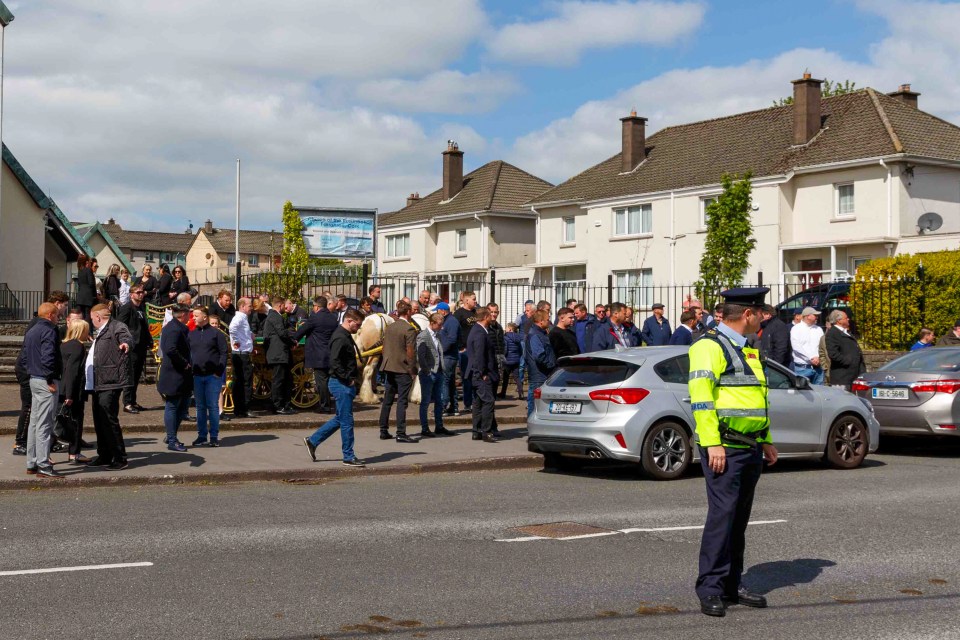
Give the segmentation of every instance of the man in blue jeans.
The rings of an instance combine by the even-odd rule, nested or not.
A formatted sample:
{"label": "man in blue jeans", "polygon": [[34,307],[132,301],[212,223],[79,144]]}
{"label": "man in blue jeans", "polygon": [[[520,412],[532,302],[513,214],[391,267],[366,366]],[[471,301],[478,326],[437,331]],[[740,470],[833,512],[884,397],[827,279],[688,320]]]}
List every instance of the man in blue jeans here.
{"label": "man in blue jeans", "polygon": [[353,447],[354,443],[354,428],[353,401],[357,394],[357,390],[355,382],[358,375],[357,358],[358,352],[352,336],[359,330],[364,317],[360,312],[350,309],[345,312],[341,324],[332,333],[330,341],[330,366],[328,388],[334,400],[336,415],[320,427],[310,436],[304,438],[304,443],[312,460],[316,462],[316,448],[336,431],[340,430],[342,442],[343,465],[351,467],[365,467],[364,462],[356,457]]}
{"label": "man in blue jeans", "polygon": [[[443,398],[444,378],[442,349],[438,335],[444,320],[443,314],[435,313],[429,317],[429,326],[418,334],[416,342],[417,363],[419,368],[418,375],[421,387],[420,420],[422,437],[434,437],[438,435],[451,436],[456,434],[443,427]],[[434,408],[435,432],[429,431],[428,415],[431,403]]]}
{"label": "man in blue jeans", "polygon": [[443,325],[438,334],[441,345],[443,358],[442,362],[444,381],[442,388],[442,402],[447,416],[459,416],[456,392],[456,372],[459,360],[460,323],[451,313],[449,305],[444,302],[439,302],[434,309],[444,317]]}
{"label": "man in blue jeans", "polygon": [[[222,384],[222,377],[226,368],[227,356],[227,347],[226,336],[220,329],[209,324],[208,313],[206,307],[200,307],[192,311],[196,327],[189,335],[193,374],[198,436],[192,446],[202,446],[219,447],[219,397]],[[209,425],[209,443],[208,439],[208,423]]]}

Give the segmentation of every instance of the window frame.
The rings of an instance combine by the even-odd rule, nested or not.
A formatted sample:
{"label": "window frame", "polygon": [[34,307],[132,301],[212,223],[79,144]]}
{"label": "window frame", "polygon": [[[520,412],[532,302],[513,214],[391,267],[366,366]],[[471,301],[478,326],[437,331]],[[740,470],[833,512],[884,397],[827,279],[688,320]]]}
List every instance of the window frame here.
{"label": "window frame", "polygon": [[155,262],[154,257],[154,252],[144,252],[144,261],[147,262]]}
{"label": "window frame", "polygon": [[704,196],[700,198],[699,215],[699,225],[698,229],[705,232],[707,228],[707,207],[713,202],[717,202],[719,195],[713,195],[711,196]]}
{"label": "window frame", "polygon": [[247,254],[247,266],[254,267],[259,267],[259,255],[255,254]]}
{"label": "window frame", "polygon": [[[653,268],[641,268],[613,271],[615,298],[623,303],[636,309],[648,309],[653,305]],[[636,274],[639,280],[638,284],[629,285],[630,274]],[[618,279],[623,275],[626,279],[626,284],[620,284]],[[634,292],[639,292],[639,296],[634,297]]]}
{"label": "window frame", "polygon": [[227,254],[227,266],[228,266],[232,267],[236,265],[236,254],[234,253],[231,253]]}
{"label": "window frame", "polygon": [[866,256],[851,256],[849,260],[850,260],[850,275],[856,275],[858,268],[864,264],[870,262],[873,258]]}
{"label": "window frame", "polygon": [[[460,228],[455,230],[455,257],[462,257],[467,255],[467,228]],[[461,238],[462,240],[463,248],[461,248]]]}
{"label": "window frame", "polygon": [[[576,244],[576,220],[574,216],[570,216],[562,218],[562,239],[561,246],[572,246]],[[569,238],[567,233],[568,229],[572,232],[571,235]]]}
{"label": "window frame", "polygon": [[[410,232],[393,234],[385,236],[385,257],[389,259],[403,259],[410,258]],[[402,253],[398,252],[397,244],[402,241],[403,246],[399,249]]]}
{"label": "window frame", "polygon": [[[838,183],[834,183],[834,219],[852,219],[856,217],[856,191],[854,181]],[[851,195],[852,207],[851,211],[846,213],[841,211],[841,203],[842,201],[841,190],[847,187],[851,188]]]}
{"label": "window frame", "polygon": [[[616,240],[637,238],[652,237],[653,231],[652,203],[642,203],[642,204],[623,207],[619,207],[612,209],[612,213],[613,217],[611,238]],[[631,231],[631,220],[634,213],[638,214],[636,221],[637,223],[636,230]],[[618,232],[618,220],[622,214],[624,225],[624,233]],[[648,228],[644,229],[646,221]]]}

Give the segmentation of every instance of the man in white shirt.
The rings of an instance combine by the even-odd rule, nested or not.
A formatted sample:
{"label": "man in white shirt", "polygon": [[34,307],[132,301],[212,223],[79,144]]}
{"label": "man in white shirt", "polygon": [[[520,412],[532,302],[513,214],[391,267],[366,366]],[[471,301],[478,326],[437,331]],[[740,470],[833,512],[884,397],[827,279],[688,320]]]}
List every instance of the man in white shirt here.
{"label": "man in white shirt", "polygon": [[793,326],[790,331],[791,343],[793,351],[793,367],[796,374],[809,380],[814,384],[823,384],[824,374],[819,357],[819,347],[823,332],[822,328],[817,325],[817,319],[820,313],[811,307],[805,307],[801,313],[801,322]]}
{"label": "man in white shirt", "polygon": [[232,349],[233,382],[234,418],[245,418],[252,417],[249,411],[250,401],[252,397],[253,368],[251,358],[254,347],[253,337],[249,322],[249,313],[252,306],[250,298],[243,297],[238,301],[236,313],[229,325],[229,332]]}

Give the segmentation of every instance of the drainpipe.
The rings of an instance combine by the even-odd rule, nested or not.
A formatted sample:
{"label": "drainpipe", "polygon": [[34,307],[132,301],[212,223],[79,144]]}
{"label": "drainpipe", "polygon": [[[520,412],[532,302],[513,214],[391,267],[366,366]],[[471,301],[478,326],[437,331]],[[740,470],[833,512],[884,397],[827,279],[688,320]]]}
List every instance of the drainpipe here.
{"label": "drainpipe", "polygon": [[887,172],[886,182],[887,186],[887,237],[893,237],[894,231],[892,192],[892,167],[890,166],[881,158],[878,163],[885,168]]}
{"label": "drainpipe", "polygon": [[671,190],[670,197],[670,282],[671,291],[675,289],[675,249],[677,238],[675,232],[675,193]]}

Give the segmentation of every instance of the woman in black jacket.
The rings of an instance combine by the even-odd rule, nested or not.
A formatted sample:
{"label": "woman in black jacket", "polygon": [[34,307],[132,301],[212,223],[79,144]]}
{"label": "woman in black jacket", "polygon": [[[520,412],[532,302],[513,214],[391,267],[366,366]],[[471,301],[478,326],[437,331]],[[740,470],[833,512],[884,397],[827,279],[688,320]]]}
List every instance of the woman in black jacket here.
{"label": "woman in black jacket", "polygon": [[90,324],[90,310],[97,302],[97,283],[95,275],[89,265],[90,259],[82,253],[77,260],[78,273],[77,278],[77,282],[76,303],[86,321]]}
{"label": "woman in black jacket", "polygon": [[157,279],[152,274],[152,265],[145,265],[142,270],[141,277],[136,281],[143,287],[144,293],[144,301],[154,302],[156,298],[156,294],[158,286]]}
{"label": "woman in black jacket", "polygon": [[175,303],[175,295],[173,296],[174,300],[171,300],[170,292],[172,287],[173,279],[170,273],[169,266],[165,264],[161,264],[159,268],[160,274],[156,294],[156,304],[159,306],[166,306]]}
{"label": "woman in black jacket", "polygon": [[111,307],[114,314],[119,306],[120,282],[120,266],[115,263],[110,266],[103,285],[104,296]]}
{"label": "woman in black jacket", "polygon": [[171,285],[171,289],[170,302],[175,302],[177,296],[181,293],[190,293],[190,285],[189,280],[186,275],[184,267],[177,265],[173,270],[173,281]]}
{"label": "woman in black jacket", "polygon": [[73,320],[68,326],[66,338],[60,346],[63,363],[63,375],[60,390],[61,402],[69,407],[77,428],[73,439],[69,443],[69,460],[77,464],[85,464],[90,460],[81,453],[82,431],[86,394],[85,387],[86,343],[89,338],[89,324],[82,320]]}

